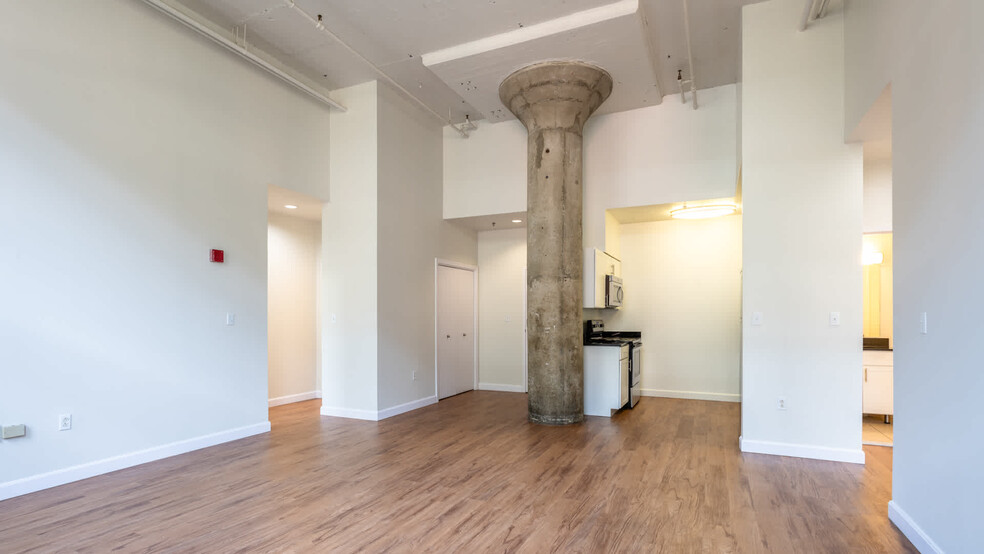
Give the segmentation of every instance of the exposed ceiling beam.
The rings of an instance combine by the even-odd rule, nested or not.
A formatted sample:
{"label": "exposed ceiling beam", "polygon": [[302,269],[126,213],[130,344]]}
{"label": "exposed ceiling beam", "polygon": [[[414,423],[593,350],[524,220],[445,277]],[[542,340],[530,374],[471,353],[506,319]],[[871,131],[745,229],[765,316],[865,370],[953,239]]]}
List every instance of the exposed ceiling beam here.
{"label": "exposed ceiling beam", "polygon": [[657,95],[656,104],[661,104],[664,94],[664,90],[660,81],[661,67],[660,62],[661,56],[653,36],[653,32],[650,26],[648,18],[645,12],[644,5],[640,4],[638,12],[643,34],[645,38],[647,47],[647,52],[653,74],[653,86]]}
{"label": "exposed ceiling beam", "polygon": [[319,30],[325,33],[352,55],[358,59],[370,68],[380,77],[389,84],[401,92],[409,99],[417,103],[420,107],[443,123],[450,123],[450,121],[446,121],[444,117],[431,108],[416,96],[389,76],[384,70],[368,59],[333,32],[324,25],[321,15],[315,17],[296,5],[293,0],[285,0],[286,5],[307,19]]}
{"label": "exposed ceiling beam", "polygon": [[439,50],[423,54],[422,59],[423,64],[428,67],[486,53],[495,50],[578,29],[635,13],[639,7],[639,0],[621,0],[617,2],[574,13],[543,22]]}

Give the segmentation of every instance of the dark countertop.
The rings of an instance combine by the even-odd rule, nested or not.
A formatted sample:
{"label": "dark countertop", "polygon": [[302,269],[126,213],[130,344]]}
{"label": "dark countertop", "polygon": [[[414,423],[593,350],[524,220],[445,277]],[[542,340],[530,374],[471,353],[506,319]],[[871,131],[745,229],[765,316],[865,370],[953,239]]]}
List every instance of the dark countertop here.
{"label": "dark countertop", "polygon": [[880,351],[891,351],[889,338],[879,337],[863,337],[863,350]]}

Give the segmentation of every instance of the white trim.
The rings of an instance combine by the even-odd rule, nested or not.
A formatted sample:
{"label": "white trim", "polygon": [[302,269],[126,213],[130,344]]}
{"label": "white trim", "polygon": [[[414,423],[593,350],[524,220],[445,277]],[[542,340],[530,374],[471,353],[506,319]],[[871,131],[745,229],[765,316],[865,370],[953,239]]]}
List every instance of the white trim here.
{"label": "white trim", "polygon": [[524,356],[523,379],[522,392],[527,393],[529,380],[528,373],[528,346],[529,342],[528,335],[528,291],[529,287],[528,280],[528,268],[524,266],[523,277],[523,331],[523,350]]}
{"label": "white trim", "polygon": [[437,403],[437,396],[433,395],[381,410],[376,411],[370,410],[343,408],[327,406],[322,406],[319,413],[324,416],[363,420],[370,421],[379,421],[420,408]]}
{"label": "white trim", "polygon": [[53,487],[135,466],[162,459],[268,432],[272,429],[269,420],[259,423],[170,443],[49,472],[31,476],[17,480],[0,483],[0,500],[3,500]]}
{"label": "white trim", "polygon": [[835,448],[811,445],[766,441],[749,440],[739,437],[740,449],[743,452],[795,457],[861,464],[865,464],[865,452],[861,449],[851,449]]}
{"label": "white trim", "polygon": [[319,413],[323,416],[337,417],[373,421],[378,421],[378,412],[371,410],[356,409],[336,407],[322,405]]}
{"label": "white trim", "polygon": [[398,415],[427,406],[438,403],[437,395],[434,395],[381,410],[377,412],[378,421],[384,419]]}
{"label": "white trim", "polygon": [[734,402],[741,402],[741,394],[722,393],[683,391],[652,389],[647,389],[643,388],[641,391],[641,396],[683,399]]}
{"label": "white trim", "polygon": [[322,397],[321,391],[310,391],[308,392],[272,398],[268,399],[268,406],[272,407],[320,398]]}
{"label": "white trim", "polygon": [[435,384],[434,397],[439,399],[438,352],[439,345],[438,314],[438,267],[441,266],[473,272],[473,366],[474,372],[473,389],[478,389],[479,380],[478,362],[479,358],[478,351],[479,344],[478,327],[479,307],[478,298],[479,287],[478,278],[479,270],[477,266],[439,258],[435,258],[434,273],[434,347],[434,370]]}
{"label": "white trim", "polygon": [[944,552],[907,513],[892,499],[888,504],[888,519],[909,539],[919,552],[924,553],[931,552],[941,554]]}
{"label": "white trim", "polygon": [[480,382],[478,386],[478,390],[495,391],[506,392],[525,393],[526,391],[525,387],[521,385],[498,384],[490,383],[482,383]]}
{"label": "white trim", "polygon": [[435,268],[438,266],[442,266],[476,272],[478,271],[478,267],[473,265],[453,261],[439,258],[435,258]]}

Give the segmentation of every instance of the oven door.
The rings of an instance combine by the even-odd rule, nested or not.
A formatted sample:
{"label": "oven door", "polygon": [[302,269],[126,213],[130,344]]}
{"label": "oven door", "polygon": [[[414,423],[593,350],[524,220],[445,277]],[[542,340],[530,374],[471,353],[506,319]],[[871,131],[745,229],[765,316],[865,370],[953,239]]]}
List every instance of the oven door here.
{"label": "oven door", "polygon": [[606,275],[606,288],[605,303],[606,307],[618,307],[622,306],[623,295],[622,280],[614,275]]}

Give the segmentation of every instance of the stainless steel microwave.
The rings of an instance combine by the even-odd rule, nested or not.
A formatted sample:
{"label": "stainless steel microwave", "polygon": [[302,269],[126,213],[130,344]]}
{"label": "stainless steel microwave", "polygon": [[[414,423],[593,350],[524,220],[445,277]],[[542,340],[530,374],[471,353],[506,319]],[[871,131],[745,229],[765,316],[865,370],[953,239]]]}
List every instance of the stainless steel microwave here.
{"label": "stainless steel microwave", "polygon": [[622,279],[613,275],[605,275],[605,286],[605,307],[621,307],[623,300],[623,294]]}

